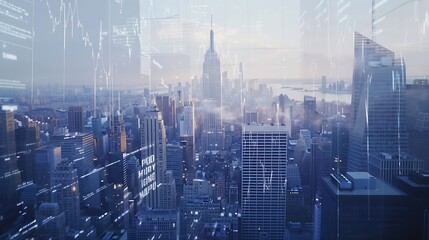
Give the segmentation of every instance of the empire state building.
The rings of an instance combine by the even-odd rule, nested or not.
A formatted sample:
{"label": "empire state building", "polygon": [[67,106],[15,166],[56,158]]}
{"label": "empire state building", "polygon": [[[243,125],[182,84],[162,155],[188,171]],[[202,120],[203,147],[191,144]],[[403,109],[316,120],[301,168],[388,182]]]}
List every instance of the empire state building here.
{"label": "empire state building", "polygon": [[214,33],[212,29],[210,31],[210,46],[205,55],[203,66],[203,70],[202,85],[203,89],[202,110],[202,146],[203,150],[219,150],[223,149],[223,142],[224,136],[222,126],[222,102],[220,61],[217,53],[214,47]]}
{"label": "empire state building", "polygon": [[210,31],[210,48],[206,51],[203,67],[203,77],[202,81],[203,87],[203,98],[206,100],[213,100],[217,106],[221,106],[221,83],[220,62],[217,53],[214,48],[214,33],[212,29]]}

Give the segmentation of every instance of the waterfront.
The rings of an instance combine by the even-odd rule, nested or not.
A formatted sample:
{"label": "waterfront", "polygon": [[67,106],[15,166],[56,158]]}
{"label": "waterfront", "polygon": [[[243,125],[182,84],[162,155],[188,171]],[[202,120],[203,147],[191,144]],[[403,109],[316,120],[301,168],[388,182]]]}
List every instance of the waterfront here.
{"label": "waterfront", "polygon": [[274,97],[281,94],[285,94],[291,99],[298,101],[303,101],[303,97],[306,95],[316,97],[317,101],[321,101],[323,99],[328,102],[335,101],[346,103],[351,103],[351,93],[346,92],[336,93],[325,93],[320,91],[320,84],[307,83],[303,82],[293,81],[286,84],[282,83],[271,83],[267,85],[272,88]]}

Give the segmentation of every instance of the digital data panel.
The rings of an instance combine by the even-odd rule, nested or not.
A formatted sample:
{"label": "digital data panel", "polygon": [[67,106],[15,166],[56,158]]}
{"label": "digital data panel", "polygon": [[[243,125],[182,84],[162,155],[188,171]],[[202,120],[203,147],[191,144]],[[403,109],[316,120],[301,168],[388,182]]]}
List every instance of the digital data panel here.
{"label": "digital data panel", "polygon": [[25,0],[19,1],[0,0],[0,55],[0,97],[6,97],[18,91],[23,91],[28,89],[31,84],[32,74],[32,52],[33,30],[33,1],[29,1]]}

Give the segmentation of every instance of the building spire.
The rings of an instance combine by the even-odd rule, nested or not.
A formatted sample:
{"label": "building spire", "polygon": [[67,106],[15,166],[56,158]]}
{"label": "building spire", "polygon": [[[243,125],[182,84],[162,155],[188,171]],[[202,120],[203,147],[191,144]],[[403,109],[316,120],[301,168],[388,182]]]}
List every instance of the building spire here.
{"label": "building spire", "polygon": [[212,13],[211,16],[211,23],[210,38],[210,51],[213,52],[214,50],[214,37],[213,26]]}

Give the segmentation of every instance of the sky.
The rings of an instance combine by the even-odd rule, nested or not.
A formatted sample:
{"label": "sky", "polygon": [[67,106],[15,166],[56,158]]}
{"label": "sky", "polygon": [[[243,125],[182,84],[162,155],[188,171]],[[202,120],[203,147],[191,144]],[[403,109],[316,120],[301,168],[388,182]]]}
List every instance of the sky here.
{"label": "sky", "polygon": [[[217,1],[186,1],[182,9],[190,7],[191,11],[182,13],[184,21],[192,21],[198,26],[192,29],[193,35],[190,42],[195,41],[205,50],[208,43],[208,33],[210,25],[210,14],[213,14],[213,26],[216,36],[216,45],[221,57],[221,62],[224,70],[229,72],[231,76],[237,77],[237,63],[242,61],[245,68],[246,75],[250,78],[265,78],[288,79],[311,78],[320,79],[323,74],[332,79],[342,79],[351,80],[353,61],[353,32],[357,31],[371,37],[372,0],[349,1],[309,0],[304,1],[294,0],[283,0],[262,1],[240,0],[233,1],[219,0]],[[374,6],[375,40],[395,52],[397,57],[404,57],[407,64],[408,75],[417,77],[428,75],[429,63],[427,59],[429,51],[429,31],[428,1],[376,0]],[[203,57],[201,53],[194,56],[195,72],[200,73],[200,67]]]}
{"label": "sky", "polygon": [[[319,81],[323,75],[330,80],[342,80],[351,81],[353,62],[353,34],[355,30],[371,38],[372,0],[270,0],[266,1],[248,0],[64,0],[34,0],[34,22],[34,35],[33,56],[34,70],[31,74],[35,85],[43,84],[60,85],[78,84],[107,88],[111,85],[148,85],[148,79],[157,84],[161,82],[170,83],[188,81],[194,76],[201,77],[204,54],[208,49],[210,28],[215,31],[215,47],[219,54],[222,71],[227,71],[230,79],[238,78],[238,65],[242,61],[245,79],[310,79]],[[409,80],[429,75],[429,0],[374,0],[374,40],[394,51],[397,57],[404,57]],[[27,58],[24,68],[28,70],[29,62]]]}

